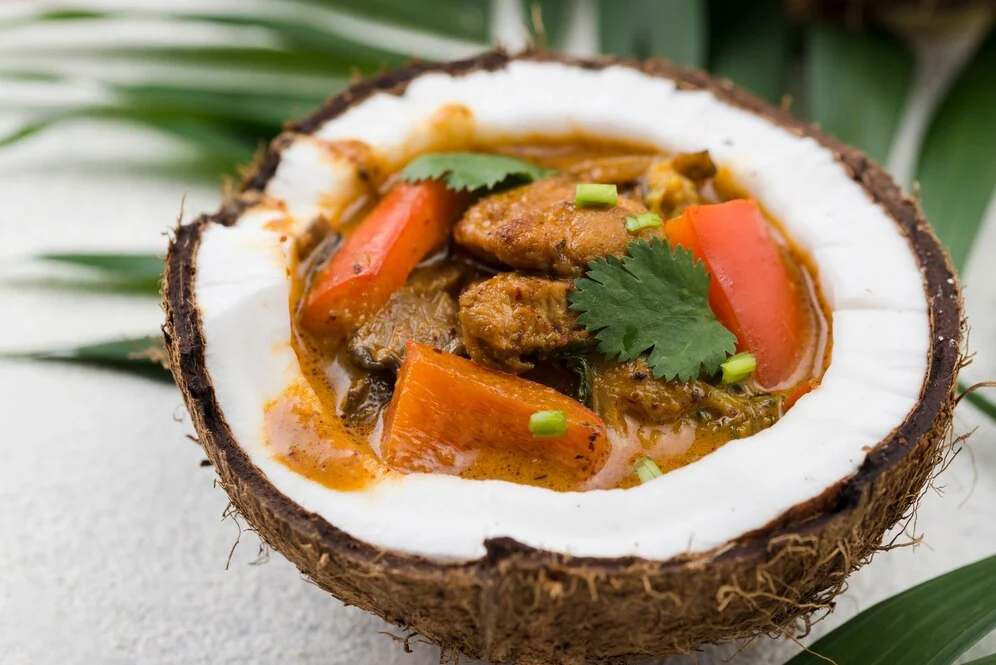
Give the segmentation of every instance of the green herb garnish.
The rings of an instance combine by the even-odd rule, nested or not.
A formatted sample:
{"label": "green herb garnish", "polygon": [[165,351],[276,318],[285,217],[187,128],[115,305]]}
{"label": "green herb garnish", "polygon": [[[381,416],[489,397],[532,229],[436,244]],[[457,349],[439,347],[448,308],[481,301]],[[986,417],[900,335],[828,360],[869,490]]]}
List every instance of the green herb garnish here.
{"label": "green herb garnish", "polygon": [[616,205],[618,198],[617,188],[615,184],[603,184],[584,183],[576,185],[576,191],[575,204],[578,206],[587,206]]}
{"label": "green herb garnish", "polygon": [[626,217],[626,228],[629,233],[634,234],[642,230],[649,228],[659,228],[663,223],[662,217],[652,212],[647,212],[639,215]]}
{"label": "green herb garnish", "polygon": [[656,463],[650,458],[644,457],[637,462],[634,469],[640,480],[641,484],[648,482],[663,475],[662,471]]}
{"label": "green herb garnish", "polygon": [[750,376],[756,369],[756,359],[753,354],[746,352],[742,352],[731,357],[720,365],[722,372],[722,381],[725,385],[739,382]]}
{"label": "green herb garnish", "polygon": [[506,156],[478,153],[452,152],[450,153],[431,153],[420,156],[409,163],[402,171],[402,179],[408,182],[417,182],[430,179],[443,179],[450,190],[463,190],[492,189],[510,180],[531,182],[548,176],[556,172],[522,160]]}
{"label": "green herb garnish", "polygon": [[617,356],[624,362],[649,351],[647,361],[655,377],[688,381],[697,377],[703,367],[708,374],[715,374],[721,364],[735,349],[736,337],[716,319],[708,303],[709,276],[702,262],[696,262],[690,252],[679,246],[672,252],[669,244],[655,237],[651,242],[637,241],[628,244],[628,255],[622,259],[612,256],[592,262],[586,275],[576,281],[575,292],[569,295],[570,309],[581,313],[577,321],[596,337],[599,350],[610,358]]}
{"label": "green herb garnish", "polygon": [[574,398],[589,408],[592,408],[593,404],[594,370],[586,355],[570,355],[565,358],[566,365],[568,369],[576,374],[579,382],[577,390],[574,395]]}
{"label": "green herb garnish", "polygon": [[531,434],[537,438],[546,438],[563,436],[567,430],[567,417],[564,411],[556,410],[534,412],[529,418],[528,428]]}

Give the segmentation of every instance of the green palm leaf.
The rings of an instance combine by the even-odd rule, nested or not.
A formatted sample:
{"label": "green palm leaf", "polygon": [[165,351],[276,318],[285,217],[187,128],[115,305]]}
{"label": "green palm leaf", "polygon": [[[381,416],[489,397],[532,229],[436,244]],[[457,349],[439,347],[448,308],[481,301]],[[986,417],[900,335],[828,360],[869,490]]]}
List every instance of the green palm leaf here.
{"label": "green palm leaf", "polygon": [[134,122],[149,126],[185,140],[205,156],[204,166],[229,173],[234,165],[247,162],[259,146],[278,134],[287,121],[303,117],[323,102],[326,97],[346,85],[346,79],[330,79],[328,85],[312,94],[262,94],[251,91],[212,90],[180,85],[154,84],[116,84],[108,87],[118,101],[52,112],[0,137],[0,148],[21,141],[68,120],[91,119]]}
{"label": "green palm leaf", "polygon": [[833,26],[814,24],[807,29],[805,71],[805,111],[808,118],[843,141],[859,147],[873,159],[883,164],[888,157],[899,120],[906,102],[913,72],[914,61],[911,53],[895,39],[884,35],[851,33]]}
{"label": "green palm leaf", "polygon": [[707,30],[708,11],[704,0],[598,0],[599,46],[602,52],[642,58],[657,56],[666,58],[677,64],[702,68],[706,63],[708,39]]}
{"label": "green palm leaf", "polygon": [[[10,28],[48,22],[79,21],[94,21],[127,18],[155,18],[169,20],[210,23],[227,26],[263,29],[269,32],[289,49],[311,50],[349,63],[361,71],[371,73],[382,67],[396,67],[405,63],[413,55],[402,51],[387,50],[362,42],[323,26],[324,21],[299,18],[284,18],[268,14],[235,13],[159,12],[150,10],[116,11],[57,10],[41,11],[29,17],[0,22],[0,28]],[[323,12],[315,11],[315,18],[323,18]]]}
{"label": "green palm leaf", "polygon": [[996,121],[996,34],[995,30],[983,45],[974,62],[970,64],[959,78],[932,120],[922,148],[917,175],[921,190],[921,201],[928,218],[949,251],[957,268],[963,267],[991,199],[996,191]]}
{"label": "green palm leaf", "polygon": [[789,661],[788,665],[824,665],[829,658],[840,664],[883,665],[950,665],[965,651],[996,627],[996,555],[928,581],[890,598],[866,610],[812,645],[809,652],[804,652]]}
{"label": "green palm leaf", "polygon": [[160,256],[148,254],[126,253],[48,253],[37,256],[41,260],[54,262],[85,269],[96,274],[112,286],[126,286],[130,290],[158,294],[164,266],[164,261]]}
{"label": "green palm leaf", "polygon": [[964,399],[980,410],[984,414],[996,422],[996,403],[991,402],[986,398],[977,390],[970,392],[966,392],[968,387],[962,383],[959,383],[958,388],[961,393],[963,393]]}
{"label": "green palm leaf", "polygon": [[539,10],[545,37],[545,47],[552,49],[562,48],[563,42],[571,12],[569,11],[575,6],[568,0],[522,0],[523,12],[535,38],[536,34],[532,19],[534,8]]}
{"label": "green palm leaf", "polygon": [[[432,11],[426,11],[426,5],[409,0],[305,0],[308,4],[355,14],[376,21],[385,22],[404,27],[465,39],[487,41],[489,26],[489,0],[433,0]],[[91,10],[75,8],[56,8],[36,13],[31,17],[6,21],[6,25],[22,25],[39,22],[114,19],[126,14],[130,16],[147,16],[155,12],[147,10],[140,10],[132,12]],[[202,13],[180,14],[194,18],[202,18]]]}
{"label": "green palm leaf", "polygon": [[410,0],[306,0],[312,4],[362,15],[371,20],[458,38],[486,42],[489,36],[490,0],[433,0],[431,6]]}
{"label": "green palm leaf", "polygon": [[714,75],[726,78],[775,104],[779,103],[786,90],[786,80],[788,71],[790,31],[780,0],[763,0],[747,3],[736,0],[713,0],[709,6],[709,68]]}
{"label": "green palm leaf", "polygon": [[[39,57],[51,59],[86,59],[98,62],[126,61],[130,63],[162,65],[178,68],[181,73],[202,72],[208,67],[220,74],[234,71],[247,74],[277,74],[284,76],[328,77],[347,81],[355,72],[371,73],[378,68],[370,62],[365,72],[360,63],[341,57],[330,56],[327,52],[313,49],[254,46],[197,45],[122,45],[82,46],[69,44],[61,46],[27,47],[19,49],[19,56]],[[60,79],[44,72],[29,72],[27,76],[23,73],[0,70],[0,75],[54,81]]]}
{"label": "green palm leaf", "polygon": [[166,381],[172,381],[172,375],[166,367],[167,357],[163,340],[160,334],[151,336],[127,338],[91,344],[77,347],[3,354],[6,357],[39,360],[71,362],[112,368],[134,373],[143,377]]}

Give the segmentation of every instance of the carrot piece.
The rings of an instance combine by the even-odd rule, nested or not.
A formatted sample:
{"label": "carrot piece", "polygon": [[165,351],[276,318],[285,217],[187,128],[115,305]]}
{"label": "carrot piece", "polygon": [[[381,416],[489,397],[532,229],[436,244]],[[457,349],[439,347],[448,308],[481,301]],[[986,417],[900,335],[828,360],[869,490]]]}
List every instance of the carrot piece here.
{"label": "carrot piece", "polygon": [[[481,366],[468,359],[440,351],[409,340],[386,418],[381,448],[382,456],[391,467],[410,472],[458,473],[470,454],[498,449],[521,454],[522,465],[531,465],[544,472],[557,473],[581,482],[599,470],[608,456],[609,446],[602,419],[582,404],[549,387]],[[529,418],[536,411],[562,410],[567,416],[567,432],[561,436],[538,438],[529,432]]]}
{"label": "carrot piece", "polygon": [[315,277],[301,311],[302,324],[313,333],[342,337],[366,317],[378,311],[387,301],[392,293],[404,284],[414,267],[426,256],[445,242],[451,226],[466,200],[465,194],[449,190],[441,181],[427,181],[416,184],[402,183],[395,186],[362,221],[356,230]]}
{"label": "carrot piece", "polygon": [[762,385],[773,388],[789,379],[801,361],[807,340],[807,328],[801,302],[800,285],[793,280],[768,225],[755,200],[737,199],[726,203],[689,207],[680,218],[668,222],[665,233],[673,243],[685,246],[704,261],[712,277],[710,288],[710,303],[717,318],[738,337],[738,350],[748,350],[758,358],[757,378]]}

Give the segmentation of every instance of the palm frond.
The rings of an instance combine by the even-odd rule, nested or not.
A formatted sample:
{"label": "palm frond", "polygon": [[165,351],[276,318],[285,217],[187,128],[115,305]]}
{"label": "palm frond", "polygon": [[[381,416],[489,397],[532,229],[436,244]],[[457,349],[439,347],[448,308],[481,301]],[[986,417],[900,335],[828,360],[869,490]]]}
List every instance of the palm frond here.
{"label": "palm frond", "polygon": [[788,665],[822,665],[829,659],[838,663],[860,663],[864,665],[951,665],[963,653],[996,627],[996,555],[923,583],[873,606],[814,643],[809,650],[790,660]]}
{"label": "palm frond", "polygon": [[992,31],[977,56],[955,83],[950,93],[941,105],[931,123],[921,152],[917,175],[921,193],[921,201],[928,218],[949,251],[956,267],[963,268],[986,211],[996,192],[996,90],[996,31]]}
{"label": "palm frond", "polygon": [[888,158],[900,117],[906,102],[913,74],[914,60],[908,49],[897,40],[884,34],[849,32],[831,25],[815,24],[807,27],[806,42],[804,108],[808,118],[843,141],[859,147],[874,160],[883,163]]}
{"label": "palm frond", "polygon": [[705,67],[708,48],[708,14],[706,3],[699,0],[598,0],[599,47],[602,52],[641,58],[653,56],[664,57],[677,64],[695,67]]}

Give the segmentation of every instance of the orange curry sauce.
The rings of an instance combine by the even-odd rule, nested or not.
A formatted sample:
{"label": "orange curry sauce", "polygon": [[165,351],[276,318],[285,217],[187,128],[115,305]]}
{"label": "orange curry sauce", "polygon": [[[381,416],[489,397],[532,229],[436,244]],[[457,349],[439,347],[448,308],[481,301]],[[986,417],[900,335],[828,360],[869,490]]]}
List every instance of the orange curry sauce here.
{"label": "orange curry sauce", "polygon": [[[324,229],[315,229],[298,239],[299,264],[292,283],[290,308],[292,316],[293,346],[309,386],[290,386],[279,398],[266,406],[264,433],[275,456],[293,470],[330,488],[347,491],[360,490],[399,471],[388,468],[378,455],[386,408],[364,424],[352,424],[338,416],[351,383],[363,371],[352,364],[343,350],[301,328],[298,322],[298,312],[310,275],[328,249]],[[607,461],[596,474],[579,484],[574,478],[560,477],[553,470],[538,468],[521,454],[496,448],[473,452],[458,474],[465,478],[504,480],[566,491],[628,487],[640,483],[633,471],[634,462],[648,456],[665,472],[691,463],[714,451],[734,437],[725,429],[710,431],[686,419],[663,425],[641,424],[630,416],[612,419],[606,418],[612,449]],[[830,320],[812,259],[790,240],[781,225],[764,211],[798,285],[809,340],[808,349],[792,381],[771,394],[785,398],[784,406],[789,409],[797,396],[818,384],[829,362],[831,346]],[[482,151],[509,154],[558,169],[583,158],[659,151],[629,144],[588,141],[554,142],[538,140],[523,144],[478,147]],[[750,196],[734,182],[728,171],[721,169],[711,182],[709,197],[717,202]],[[376,201],[372,195],[356,202],[335,226],[346,236]],[[381,185],[381,192],[395,179],[389,175]],[[495,432],[500,437],[501,425],[496,423]],[[596,364],[612,361],[596,360]]]}

